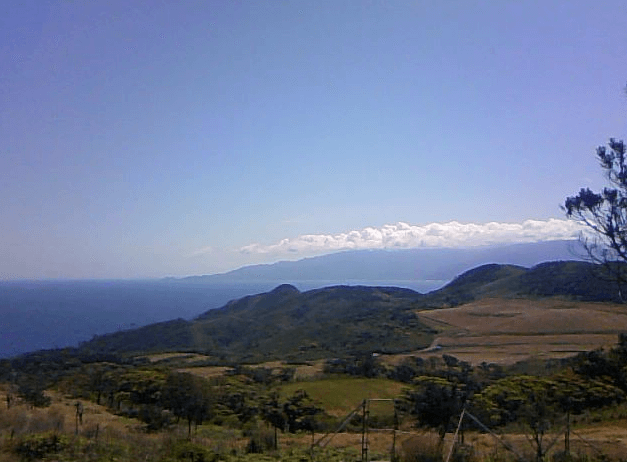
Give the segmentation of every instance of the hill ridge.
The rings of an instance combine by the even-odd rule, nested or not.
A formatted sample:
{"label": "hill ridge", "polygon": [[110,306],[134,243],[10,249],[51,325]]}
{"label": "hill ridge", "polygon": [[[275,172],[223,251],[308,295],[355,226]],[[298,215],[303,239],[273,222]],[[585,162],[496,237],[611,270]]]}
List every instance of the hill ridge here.
{"label": "hill ridge", "polygon": [[413,351],[429,346],[436,332],[416,314],[419,310],[456,306],[487,297],[510,298],[526,298],[569,297],[576,300],[601,301],[618,301],[615,287],[611,282],[592,278],[598,266],[578,261],[558,261],[539,264],[531,268],[514,265],[490,264],[482,265],[462,273],[443,288],[424,295],[407,288],[337,285],[302,292],[292,285],[282,284],[267,292],[232,300],[220,308],[207,311],[191,321],[178,320],[100,336],[82,344],[81,348],[107,353],[114,352],[163,351],[173,349],[202,352],[220,360],[245,361],[253,362],[272,358],[296,361],[367,353],[375,351],[392,353]]}

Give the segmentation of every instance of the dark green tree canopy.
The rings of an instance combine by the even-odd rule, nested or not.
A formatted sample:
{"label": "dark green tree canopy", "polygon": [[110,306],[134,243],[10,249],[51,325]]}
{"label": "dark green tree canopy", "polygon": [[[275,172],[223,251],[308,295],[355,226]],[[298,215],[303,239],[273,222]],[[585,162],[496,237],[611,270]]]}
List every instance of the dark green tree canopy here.
{"label": "dark green tree canopy", "polygon": [[607,146],[597,148],[596,155],[610,185],[596,194],[588,188],[582,188],[577,195],[566,198],[563,208],[567,217],[578,221],[587,227],[592,233],[582,235],[581,240],[591,261],[602,264],[609,275],[621,285],[627,281],[627,270],[624,265],[627,261],[627,171],[625,142],[618,140],[611,138]]}
{"label": "dark green tree canopy", "polygon": [[[605,187],[600,193],[593,192],[588,188],[582,188],[577,195],[566,199],[564,208],[567,217],[576,219],[595,232],[596,238],[588,241],[588,248],[595,251],[593,256],[602,257],[604,261],[610,259],[627,261],[627,168],[625,156],[625,145],[623,141],[610,139],[609,150],[604,146],[597,148],[597,156],[612,187]],[[595,245],[598,247],[591,249],[589,245]]]}

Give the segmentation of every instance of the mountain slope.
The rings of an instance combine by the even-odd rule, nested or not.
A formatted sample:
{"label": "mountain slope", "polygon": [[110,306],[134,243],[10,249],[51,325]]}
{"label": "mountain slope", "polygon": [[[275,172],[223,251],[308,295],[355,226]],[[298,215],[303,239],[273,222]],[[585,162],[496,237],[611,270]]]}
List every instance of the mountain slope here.
{"label": "mountain slope", "polygon": [[428,295],[425,299],[435,305],[446,303],[456,305],[485,297],[524,298],[539,298],[559,296],[585,301],[621,302],[617,285],[611,276],[608,276],[601,266],[581,261],[553,261],[539,264],[530,269],[511,265],[484,265],[464,273],[456,278],[444,287]]}
{"label": "mountain slope", "polygon": [[142,280],[2,281],[0,288],[0,357],[8,357],[29,351],[50,348],[70,347],[97,335],[179,318],[190,319],[211,308],[218,308],[233,299],[270,290],[282,283],[292,283],[302,291],[339,284],[407,287],[420,292],[428,292],[441,287],[463,271],[487,263],[512,264],[529,267],[544,261],[570,259],[577,242],[569,241],[553,241],[525,244],[491,246],[463,249],[414,249],[349,251],[297,261],[247,267],[220,275],[192,277],[182,279]]}
{"label": "mountain slope", "polygon": [[444,304],[453,306],[465,303],[490,294],[494,293],[494,286],[502,285],[502,281],[512,278],[516,278],[526,273],[528,269],[521,266],[492,264],[487,264],[470,270],[460,275],[444,287],[430,294],[427,298],[432,305],[439,306]]}
{"label": "mountain slope", "polygon": [[583,301],[600,301],[621,302],[617,283],[612,276],[607,274],[603,267],[588,262],[572,261],[565,262],[548,262],[537,265],[508,284],[503,284],[503,288],[518,296],[537,297],[564,296]]}
{"label": "mountain slope", "polygon": [[544,263],[529,269],[520,266],[491,264],[475,268],[460,275],[442,289],[425,295],[406,289],[390,287],[336,286],[301,292],[294,286],[283,284],[268,292],[231,301],[221,308],[208,311],[192,321],[179,320],[147,326],[139,329],[101,336],[83,344],[81,348],[101,353],[180,350],[199,351],[215,357],[217,361],[252,362],[271,359],[299,361],[317,358],[364,354],[375,351],[392,353],[414,351],[429,344],[435,334],[415,313],[420,310],[458,305],[487,297],[536,299],[557,296],[590,301],[617,301],[616,287],[610,280],[597,279],[599,267],[589,263],[568,261]]}
{"label": "mountain slope", "polygon": [[[155,344],[155,337],[171,338],[178,337],[181,341],[176,349],[202,351],[223,360],[256,361],[278,358],[296,361],[317,358],[369,353],[373,351],[392,352],[406,351],[424,347],[431,343],[433,332],[418,319],[414,312],[424,296],[408,289],[354,286],[338,286],[301,292],[293,286],[282,285],[269,292],[232,301],[220,309],[209,310],[193,321],[173,321],[171,332],[164,331],[165,323],[145,327],[137,331],[127,331],[101,336],[83,344],[81,348],[101,352],[118,352],[159,351]],[[160,350],[174,349],[169,341],[169,347]]]}

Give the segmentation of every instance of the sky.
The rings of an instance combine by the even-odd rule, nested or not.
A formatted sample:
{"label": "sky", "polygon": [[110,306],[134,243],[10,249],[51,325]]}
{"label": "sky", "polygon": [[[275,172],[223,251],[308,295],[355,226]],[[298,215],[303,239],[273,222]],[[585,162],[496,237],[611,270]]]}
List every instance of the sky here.
{"label": "sky", "polygon": [[329,1],[71,1],[25,0],[0,4],[0,279],[87,278],[136,278],[218,273],[252,264],[307,257],[345,249],[464,246],[568,238],[578,235],[577,224],[566,220],[560,205],[582,187],[601,188],[604,183],[594,152],[611,137],[624,139],[627,104],[627,32],[624,1],[476,1],[472,0],[402,1],[337,0]]}

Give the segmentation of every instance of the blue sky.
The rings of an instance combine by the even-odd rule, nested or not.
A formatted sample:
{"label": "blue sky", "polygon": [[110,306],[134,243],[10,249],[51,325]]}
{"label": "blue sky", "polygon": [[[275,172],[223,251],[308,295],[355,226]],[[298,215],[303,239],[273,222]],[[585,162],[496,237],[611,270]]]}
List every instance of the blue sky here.
{"label": "blue sky", "polygon": [[296,258],[349,248],[465,245],[568,237],[576,233],[559,208],[565,197],[588,185],[596,190],[604,183],[593,151],[610,137],[624,138],[627,103],[627,33],[623,1],[238,1],[106,1],[72,2],[36,0],[2,4],[0,22],[0,279],[146,277],[215,273],[248,264]]}

